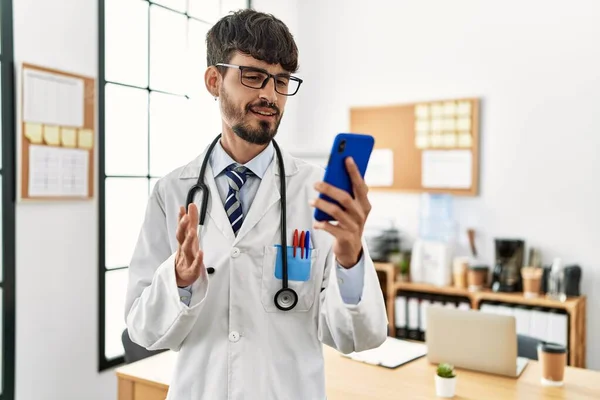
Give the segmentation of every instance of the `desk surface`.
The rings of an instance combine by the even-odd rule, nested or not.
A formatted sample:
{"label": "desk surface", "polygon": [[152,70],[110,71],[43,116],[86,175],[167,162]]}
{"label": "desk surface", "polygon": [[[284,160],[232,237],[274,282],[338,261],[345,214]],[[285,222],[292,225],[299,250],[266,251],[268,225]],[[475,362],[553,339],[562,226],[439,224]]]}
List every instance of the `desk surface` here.
{"label": "desk surface", "polygon": [[[401,394],[410,394],[410,400],[429,399],[436,399],[434,379],[435,366],[428,363],[425,357],[393,369],[365,364],[342,356],[334,350],[325,345],[324,350],[328,400],[397,400]],[[562,388],[544,387],[539,383],[540,367],[536,361],[530,361],[520,377],[516,379],[468,371],[459,369],[455,400],[468,399],[507,400],[511,399],[544,400],[572,399],[583,400],[600,399],[600,372],[572,367],[567,367],[565,374],[565,384]],[[149,386],[166,392],[175,363],[176,353],[165,352],[144,360],[121,367],[116,370],[119,381],[129,381],[137,385]]]}

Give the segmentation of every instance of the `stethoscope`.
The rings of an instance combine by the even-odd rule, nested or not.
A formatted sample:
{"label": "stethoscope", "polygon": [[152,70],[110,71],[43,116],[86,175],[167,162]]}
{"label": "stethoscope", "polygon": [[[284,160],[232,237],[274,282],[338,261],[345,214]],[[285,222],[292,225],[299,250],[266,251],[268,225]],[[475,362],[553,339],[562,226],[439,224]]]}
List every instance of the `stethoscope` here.
{"label": "stethoscope", "polygon": [[[280,187],[281,193],[280,197],[281,215],[281,223],[282,287],[274,296],[274,302],[277,308],[283,311],[287,311],[293,309],[298,301],[298,295],[294,290],[288,287],[287,249],[286,234],[286,191],[285,172],[283,160],[280,150],[274,139],[273,144],[277,154],[280,176]],[[201,191],[202,195],[202,201],[199,218],[199,224],[203,227],[207,209],[209,190],[203,179],[208,161],[209,161],[212,150],[221,138],[221,134],[219,134],[210,145],[203,161],[197,183],[191,187],[188,193],[186,203],[186,210],[193,201],[197,191]],[[212,272],[206,271],[213,274],[214,268]]]}

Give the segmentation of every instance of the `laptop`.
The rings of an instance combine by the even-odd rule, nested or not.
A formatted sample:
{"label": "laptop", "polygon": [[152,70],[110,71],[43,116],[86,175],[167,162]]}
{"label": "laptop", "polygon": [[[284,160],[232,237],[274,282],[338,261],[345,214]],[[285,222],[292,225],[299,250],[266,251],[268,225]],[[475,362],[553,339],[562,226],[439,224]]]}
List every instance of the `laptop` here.
{"label": "laptop", "polygon": [[427,329],[426,333],[427,357],[430,363],[449,363],[459,368],[518,378],[528,363],[528,358],[517,357],[517,347],[516,320],[511,316],[485,313],[475,310],[452,309],[436,306],[427,307]]}

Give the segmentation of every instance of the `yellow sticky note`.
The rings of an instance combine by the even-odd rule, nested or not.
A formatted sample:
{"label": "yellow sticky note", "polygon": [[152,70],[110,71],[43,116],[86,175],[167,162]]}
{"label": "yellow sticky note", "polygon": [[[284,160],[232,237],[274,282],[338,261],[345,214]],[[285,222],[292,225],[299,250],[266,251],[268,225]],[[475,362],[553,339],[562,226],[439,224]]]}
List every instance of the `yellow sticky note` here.
{"label": "yellow sticky note", "polygon": [[60,138],[59,127],[57,126],[44,125],[44,127],[43,132],[44,130],[43,136],[44,140],[47,145],[59,146],[60,144]]}
{"label": "yellow sticky note", "polygon": [[451,101],[444,103],[444,115],[448,117],[453,117],[456,113],[456,103]]}
{"label": "yellow sticky note", "polygon": [[456,122],[454,118],[447,118],[443,120],[442,126],[442,130],[447,131],[454,131],[456,128]]}
{"label": "yellow sticky note", "polygon": [[429,120],[417,120],[416,123],[416,131],[418,132],[425,133],[429,132]]}
{"label": "yellow sticky note", "polygon": [[443,135],[444,146],[447,147],[455,147],[457,143],[457,138],[455,134],[453,133],[447,133]]}
{"label": "yellow sticky note", "polygon": [[27,137],[31,143],[35,144],[39,144],[42,143],[42,126],[41,124],[31,123],[27,123],[25,124],[24,133],[25,137]]}
{"label": "yellow sticky note", "polygon": [[468,132],[461,132],[459,135],[458,139],[458,143],[459,147],[468,148],[472,146],[472,137],[470,133]]}
{"label": "yellow sticky note", "polygon": [[464,117],[457,120],[457,129],[462,130],[470,130],[471,128],[471,119],[468,117]]}
{"label": "yellow sticky note", "polygon": [[438,118],[443,116],[443,108],[442,104],[440,104],[436,103],[431,106],[431,116],[434,118]]}
{"label": "yellow sticky note", "polygon": [[76,130],[71,128],[62,128],[61,131],[61,144],[65,147],[76,147]]}
{"label": "yellow sticky note", "polygon": [[442,121],[443,120],[435,118],[437,119],[433,119],[431,123],[431,128],[433,132],[440,132],[442,129]]}
{"label": "yellow sticky note", "polygon": [[457,109],[457,113],[462,116],[470,116],[471,112],[471,103],[468,101],[463,101],[458,103]]}
{"label": "yellow sticky note", "polygon": [[441,134],[432,134],[430,139],[430,143],[431,147],[442,147],[443,145],[443,135]]}
{"label": "yellow sticky note", "polygon": [[93,146],[93,134],[92,130],[88,129],[80,129],[78,132],[79,135],[78,140],[78,147],[80,148],[91,149]]}
{"label": "yellow sticky note", "polygon": [[428,105],[422,104],[421,105],[417,105],[415,108],[415,116],[419,119],[428,118],[429,116],[429,109]]}
{"label": "yellow sticky note", "polygon": [[419,134],[417,135],[416,136],[415,143],[416,147],[420,149],[424,149],[429,147],[429,141],[430,143],[429,136],[427,135]]}

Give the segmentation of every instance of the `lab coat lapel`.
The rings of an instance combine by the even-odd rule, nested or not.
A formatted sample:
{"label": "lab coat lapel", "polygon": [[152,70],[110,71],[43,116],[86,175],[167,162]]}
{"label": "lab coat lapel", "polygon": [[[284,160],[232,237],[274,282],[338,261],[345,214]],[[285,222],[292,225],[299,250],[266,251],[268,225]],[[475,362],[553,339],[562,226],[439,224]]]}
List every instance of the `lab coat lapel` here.
{"label": "lab coat lapel", "polygon": [[[213,174],[213,169],[208,162],[204,176],[204,181],[208,188],[209,192],[207,211],[208,216],[212,219],[217,227],[227,239],[232,240],[234,237],[233,231],[222,204]],[[183,168],[179,177],[185,185],[190,187],[195,184],[200,173],[202,163],[207,153],[206,149],[202,154]],[[202,196],[197,192],[194,200],[200,210]],[[207,225],[206,219],[203,225]]]}
{"label": "lab coat lapel", "polygon": [[252,230],[252,229],[280,199],[280,192],[278,180],[274,173],[273,163],[276,163],[277,158],[274,157],[261,182],[255,197],[249,209],[248,214],[245,218],[236,238],[235,242],[239,242],[244,236]]}

